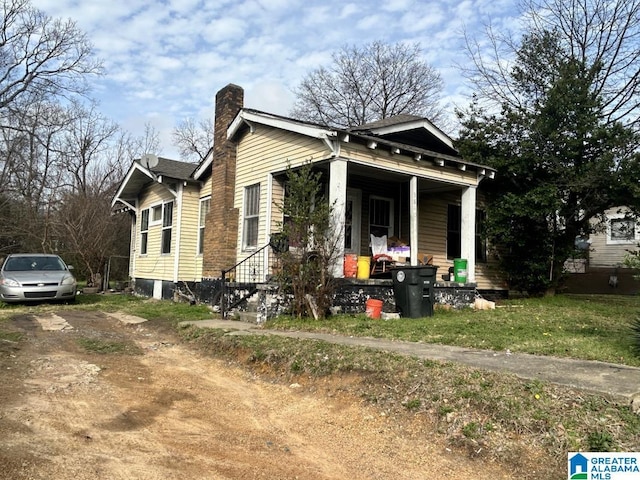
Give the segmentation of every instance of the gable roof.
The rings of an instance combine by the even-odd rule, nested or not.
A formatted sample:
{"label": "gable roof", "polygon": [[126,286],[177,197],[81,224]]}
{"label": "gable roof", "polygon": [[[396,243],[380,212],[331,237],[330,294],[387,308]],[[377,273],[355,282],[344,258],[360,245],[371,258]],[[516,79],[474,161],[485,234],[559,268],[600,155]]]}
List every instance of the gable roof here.
{"label": "gable roof", "polygon": [[159,157],[158,160],[158,164],[150,169],[156,176],[164,176],[180,180],[187,180],[191,179],[193,173],[198,165],[193,163],[189,163],[170,159]]}
{"label": "gable roof", "polygon": [[458,155],[458,151],[454,148],[452,139],[445,133],[426,118],[408,114],[400,114],[359,126],[350,128],[349,132],[376,136],[400,143],[406,144],[451,155]]}
{"label": "gable roof", "polygon": [[123,204],[129,208],[133,209],[139,194],[145,186],[155,182],[165,184],[167,179],[181,181],[194,181],[192,175],[198,166],[195,164],[159,157],[157,165],[150,167],[142,165],[139,158],[134,161],[112,200],[112,206],[119,202]]}
{"label": "gable roof", "polygon": [[227,138],[232,139],[246,129],[253,131],[257,123],[323,140],[336,155],[340,149],[334,145],[336,140],[348,142],[359,142],[374,148],[384,148],[397,154],[401,153],[417,160],[429,160],[440,166],[453,165],[462,170],[470,167],[491,178],[495,176],[494,168],[465,161],[453,146],[453,140],[427,119],[413,115],[403,114],[349,129],[332,128],[322,125],[282,116],[251,109],[243,108],[238,113],[227,130]]}

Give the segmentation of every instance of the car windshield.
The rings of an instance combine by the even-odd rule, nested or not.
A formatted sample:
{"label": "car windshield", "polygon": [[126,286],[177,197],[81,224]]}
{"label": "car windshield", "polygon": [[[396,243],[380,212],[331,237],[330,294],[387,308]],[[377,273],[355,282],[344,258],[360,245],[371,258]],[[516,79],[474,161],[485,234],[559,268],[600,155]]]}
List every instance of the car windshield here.
{"label": "car windshield", "polygon": [[39,271],[43,270],[54,271],[61,271],[66,269],[62,261],[58,257],[36,256],[29,256],[27,257],[12,257],[6,260],[3,270],[8,271]]}

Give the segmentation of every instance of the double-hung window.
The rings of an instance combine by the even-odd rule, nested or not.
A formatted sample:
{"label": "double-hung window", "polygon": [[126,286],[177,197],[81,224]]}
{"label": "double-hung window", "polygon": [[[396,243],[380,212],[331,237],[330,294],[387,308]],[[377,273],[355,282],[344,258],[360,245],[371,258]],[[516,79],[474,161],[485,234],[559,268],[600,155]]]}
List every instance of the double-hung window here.
{"label": "double-hung window", "polygon": [[161,254],[170,254],[171,252],[172,231],[173,219],[173,202],[169,202],[162,205],[162,224],[161,247]]}
{"label": "double-hung window", "polygon": [[210,210],[210,197],[200,199],[199,222],[198,245],[198,254],[202,256],[204,249],[204,237],[206,217]]}
{"label": "double-hung window", "polygon": [[377,237],[387,236],[387,238],[393,236],[394,232],[393,227],[394,223],[393,200],[388,198],[379,197],[371,195],[369,203],[369,216],[370,234],[371,234]]}
{"label": "double-hung window", "polygon": [[259,218],[260,198],[260,183],[245,187],[244,196],[243,249],[252,249],[257,247],[258,237]]}
{"label": "double-hung window", "polygon": [[142,256],[147,254],[148,241],[149,219],[149,209],[145,209],[141,211],[140,228],[140,245],[139,252]]}

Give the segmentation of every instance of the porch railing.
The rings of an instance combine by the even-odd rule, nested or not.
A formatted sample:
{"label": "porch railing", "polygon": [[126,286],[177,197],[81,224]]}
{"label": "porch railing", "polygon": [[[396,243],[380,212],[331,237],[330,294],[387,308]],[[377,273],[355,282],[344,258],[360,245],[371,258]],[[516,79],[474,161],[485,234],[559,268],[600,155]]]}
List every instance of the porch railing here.
{"label": "porch railing", "polygon": [[[254,252],[250,255],[228,269],[222,271],[222,285],[220,303],[220,311],[223,318],[227,317],[228,312],[239,305],[257,291],[257,285],[269,281],[280,263],[273,249],[271,244],[267,244]],[[231,286],[235,292],[239,292],[234,298],[230,298]]]}

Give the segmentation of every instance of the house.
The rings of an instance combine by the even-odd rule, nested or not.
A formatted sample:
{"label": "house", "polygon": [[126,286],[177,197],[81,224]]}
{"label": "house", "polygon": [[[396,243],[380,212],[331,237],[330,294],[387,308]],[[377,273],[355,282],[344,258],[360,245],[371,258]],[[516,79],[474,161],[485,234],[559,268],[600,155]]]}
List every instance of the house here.
{"label": "house", "polygon": [[129,265],[130,276],[138,293],[155,298],[172,298],[177,284],[189,285],[199,282],[202,277],[202,258],[204,231],[204,219],[209,210],[211,185],[210,170],[198,168],[198,165],[147,155],[133,163],[114,196],[112,203],[131,213],[132,220]]}
{"label": "house", "polygon": [[630,251],[636,251],[640,242],[640,223],[630,214],[630,210],[625,207],[616,207],[606,210],[604,226],[589,236],[588,266],[594,268],[618,268],[623,266],[624,258]]}
{"label": "house", "polygon": [[[335,277],[344,277],[343,255],[371,256],[371,237],[394,239],[402,245],[395,259],[414,266],[428,257],[445,275],[458,257],[467,260],[467,284],[473,291],[506,291],[507,287],[488,261],[479,226],[484,217],[479,189],[482,182],[495,176],[495,171],[489,167],[465,161],[457,152],[451,139],[427,119],[410,115],[400,115],[350,129],[336,129],[244,107],[242,87],[230,84],[216,94],[214,145],[204,161],[189,173],[186,166],[178,171],[160,173],[160,167],[180,164],[159,158],[158,164],[146,167],[137,161],[129,172],[112,203],[127,205],[133,214],[131,275],[140,291],[153,289],[154,295],[166,297],[176,283],[191,282],[188,287],[204,297],[226,281],[258,283],[268,280],[270,273],[270,240],[279,230],[284,218],[278,207],[284,198],[287,169],[309,164],[321,173],[325,190],[333,208],[334,225],[339,225],[339,256],[332,270]],[[241,270],[231,267],[251,263],[249,278],[239,278]],[[165,219],[164,204],[173,204],[173,221]],[[170,240],[163,237],[166,222],[175,230]],[[370,280],[361,284],[372,285],[377,281]]]}
{"label": "house", "polygon": [[624,258],[628,253],[638,251],[640,242],[640,222],[630,214],[630,210],[626,207],[614,207],[605,211],[603,219],[593,219],[591,223],[594,229],[587,240],[577,242],[578,249],[582,249],[584,254],[578,258],[569,259],[565,264],[565,269],[569,275],[564,286],[566,293],[603,294],[635,294],[640,293],[640,283],[634,277],[637,272],[624,266]]}

